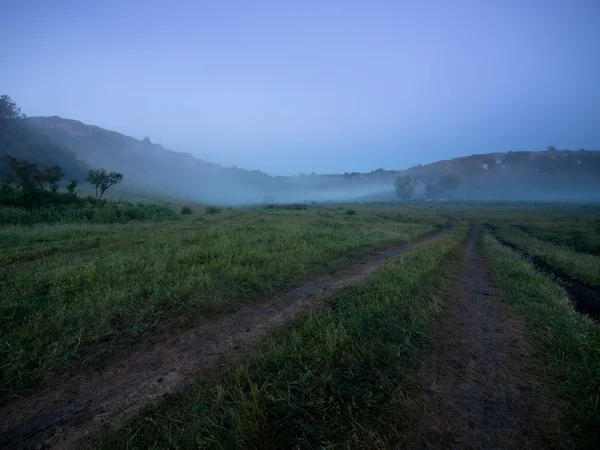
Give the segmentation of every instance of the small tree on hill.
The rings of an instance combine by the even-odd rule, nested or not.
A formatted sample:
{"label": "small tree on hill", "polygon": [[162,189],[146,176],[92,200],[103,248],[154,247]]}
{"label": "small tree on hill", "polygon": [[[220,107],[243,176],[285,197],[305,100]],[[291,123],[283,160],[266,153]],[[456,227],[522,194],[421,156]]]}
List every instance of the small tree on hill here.
{"label": "small tree on hill", "polygon": [[556,147],[551,145],[547,147],[547,151],[552,152],[556,152],[558,151]]}
{"label": "small tree on hill", "polygon": [[0,98],[0,120],[3,121],[7,119],[18,119],[23,117],[20,109],[12,99],[7,95],[2,95]]}
{"label": "small tree on hill", "polygon": [[118,172],[113,172],[107,173],[105,169],[98,169],[96,170],[89,170],[87,180],[88,181],[95,186],[96,192],[96,199],[101,199],[106,190],[112,186],[121,183],[123,179],[123,175]]}

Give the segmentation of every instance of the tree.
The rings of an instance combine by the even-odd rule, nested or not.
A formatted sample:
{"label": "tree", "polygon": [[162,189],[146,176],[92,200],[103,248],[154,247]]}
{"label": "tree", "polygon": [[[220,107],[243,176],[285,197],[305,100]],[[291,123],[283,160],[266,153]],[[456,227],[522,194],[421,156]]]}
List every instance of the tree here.
{"label": "tree", "polygon": [[439,186],[437,182],[432,180],[429,180],[426,184],[425,189],[426,198],[431,199],[439,198],[440,196],[440,191]]}
{"label": "tree", "polygon": [[120,183],[123,179],[123,175],[117,172],[113,172],[107,173],[105,169],[98,169],[96,170],[89,170],[87,180],[88,181],[95,186],[96,192],[96,199],[101,199],[106,190],[112,186]]}
{"label": "tree", "polygon": [[552,152],[556,152],[558,151],[556,147],[551,145],[547,147],[547,151]]}
{"label": "tree", "polygon": [[32,190],[44,190],[49,189],[55,193],[59,187],[59,182],[64,175],[64,170],[58,165],[40,167],[37,163],[26,160],[22,160],[11,155],[7,155],[5,158],[14,176],[15,181],[23,191]]}
{"label": "tree", "polygon": [[71,182],[67,185],[66,186],[67,191],[71,194],[75,194],[75,191],[78,185],[78,181],[76,180],[71,180]]}
{"label": "tree", "polygon": [[44,166],[35,176],[38,188],[42,190],[48,188],[53,192],[57,191],[59,187],[59,182],[65,174],[63,169],[58,165],[54,165],[52,166]]}
{"label": "tree", "polygon": [[0,98],[0,121],[4,121],[10,119],[18,119],[23,117],[20,109],[12,99],[7,95],[2,95]]}
{"label": "tree", "polygon": [[460,180],[457,176],[448,174],[449,175],[445,175],[439,180],[438,185],[440,193],[446,193],[449,197],[453,197],[456,191],[460,184]]}
{"label": "tree", "polygon": [[395,181],[395,187],[396,197],[404,201],[406,201],[410,199],[412,195],[415,185],[411,177],[407,176],[399,176]]}

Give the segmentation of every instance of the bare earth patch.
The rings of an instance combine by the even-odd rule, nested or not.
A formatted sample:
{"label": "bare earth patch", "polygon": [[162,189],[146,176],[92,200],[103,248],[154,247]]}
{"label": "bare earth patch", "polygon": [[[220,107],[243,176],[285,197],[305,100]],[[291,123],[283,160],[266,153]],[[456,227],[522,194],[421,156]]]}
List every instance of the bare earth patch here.
{"label": "bare earth patch", "polygon": [[563,447],[565,443],[553,441],[558,422],[551,398],[543,381],[526,366],[529,350],[525,337],[525,326],[521,318],[507,310],[490,284],[488,272],[480,253],[479,242],[481,231],[479,226],[473,225],[464,246],[464,256],[456,294],[448,300],[439,325],[437,342],[432,354],[426,358],[420,376],[424,392],[415,405],[417,421],[413,447],[425,449],[438,448],[462,449],[467,448],[485,449],[552,448]]}
{"label": "bare earth patch", "polygon": [[364,278],[390,258],[409,249],[416,244],[437,237],[443,230],[425,234],[413,241],[381,251],[332,275],[323,276],[290,291],[280,297],[247,307],[229,315],[200,318],[196,326],[182,333],[156,337],[154,346],[108,363],[101,372],[79,374],[66,382],[10,403],[0,409],[0,448],[7,448],[72,448],[83,439],[92,435],[102,427],[113,425],[130,417],[138,410],[164,395],[178,390],[191,382],[195,376],[212,371],[222,361],[225,354],[241,354],[266,335],[268,331],[314,306],[324,294]]}

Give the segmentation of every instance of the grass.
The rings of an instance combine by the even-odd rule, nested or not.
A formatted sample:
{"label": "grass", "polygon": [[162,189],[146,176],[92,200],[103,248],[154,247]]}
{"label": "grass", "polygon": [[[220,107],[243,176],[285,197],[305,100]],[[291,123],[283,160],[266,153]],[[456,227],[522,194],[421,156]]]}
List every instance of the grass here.
{"label": "grass", "polygon": [[514,227],[504,225],[497,228],[497,234],[503,239],[535,257],[539,257],[549,265],[566,274],[571,277],[583,282],[600,287],[600,256],[588,254],[583,254],[564,246],[555,244],[530,237],[524,232]]}
{"label": "grass", "polygon": [[218,215],[199,213],[170,222],[95,225],[84,224],[39,225],[28,227],[8,226],[0,228],[0,331],[3,337],[0,348],[0,400],[21,393],[29,387],[54,381],[78,368],[92,366],[163,328],[189,325],[198,313],[222,312],[276,293],[284,288],[313,274],[332,270],[378,247],[406,241],[445,223],[439,215],[365,209],[355,216],[348,216],[342,211],[313,208],[306,210],[265,210],[254,211],[224,211]]}
{"label": "grass", "polygon": [[503,300],[526,318],[531,341],[535,346],[535,360],[527,362],[533,369],[542,373],[552,381],[551,388],[558,398],[563,413],[568,417],[569,424],[563,428],[570,430],[572,437],[577,443],[576,448],[600,448],[600,328],[592,320],[573,311],[569,304],[567,295],[564,289],[540,273],[529,263],[521,259],[517,253],[502,246],[487,233],[484,239],[484,250],[491,267],[496,282],[503,292]]}
{"label": "grass", "polygon": [[100,448],[327,448],[371,448],[395,445],[402,436],[401,427],[411,422],[405,396],[414,387],[406,376],[416,370],[418,356],[433,342],[435,318],[441,307],[443,294],[452,284],[452,274],[458,254],[457,243],[466,233],[461,229],[416,247],[380,268],[364,282],[333,294],[324,307],[273,333],[259,345],[242,361],[229,361],[216,376],[200,379],[190,388],[143,412],[124,427],[95,443]]}
{"label": "grass", "polygon": [[546,240],[558,245],[566,245],[580,252],[584,252],[594,254],[600,256],[600,218],[581,218],[577,217],[573,220],[558,220],[528,223],[522,226],[526,231],[543,240]]}

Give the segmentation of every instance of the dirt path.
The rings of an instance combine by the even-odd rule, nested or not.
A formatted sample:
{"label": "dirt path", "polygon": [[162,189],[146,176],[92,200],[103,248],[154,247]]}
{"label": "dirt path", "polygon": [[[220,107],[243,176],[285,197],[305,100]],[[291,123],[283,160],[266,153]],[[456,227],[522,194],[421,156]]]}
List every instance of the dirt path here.
{"label": "dirt path", "polygon": [[0,409],[0,448],[73,448],[77,442],[99,430],[102,426],[125,420],[138,410],[159,397],[182,388],[196,376],[214,369],[223,359],[224,354],[241,354],[273,328],[296,316],[314,304],[328,292],[364,278],[390,258],[409,249],[416,244],[436,237],[445,230],[429,232],[408,243],[383,250],[332,275],[325,275],[298,287],[277,298],[259,304],[246,307],[230,315],[201,319],[195,327],[177,335],[160,337],[152,348],[131,355],[124,359],[110,362],[100,373],[77,375],[65,383],[28,397],[15,401]]}
{"label": "dirt path", "polygon": [[530,352],[524,337],[525,326],[521,319],[507,311],[490,285],[489,276],[480,253],[479,239],[482,229],[478,226],[472,226],[464,246],[464,256],[458,281],[457,293],[448,300],[438,331],[439,337],[432,355],[426,359],[420,375],[424,388],[423,397],[419,399],[420,419],[416,425],[417,433],[414,446],[421,449],[442,448],[459,449],[469,448],[484,449],[555,448],[558,444],[549,440],[547,427],[556,421],[552,408],[548,409],[547,394],[541,381],[524,366]]}

